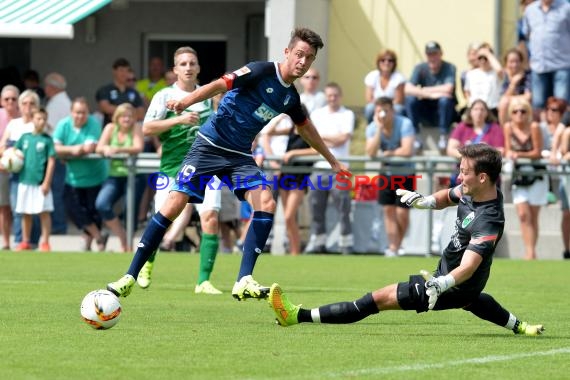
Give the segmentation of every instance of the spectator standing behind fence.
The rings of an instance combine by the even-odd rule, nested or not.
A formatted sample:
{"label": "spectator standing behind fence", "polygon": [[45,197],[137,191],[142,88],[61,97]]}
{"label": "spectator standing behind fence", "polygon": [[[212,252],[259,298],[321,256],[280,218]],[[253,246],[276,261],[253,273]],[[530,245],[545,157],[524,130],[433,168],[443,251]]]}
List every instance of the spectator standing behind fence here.
{"label": "spectator standing behind fence", "polygon": [[523,33],[527,36],[530,52],[530,67],[532,71],[532,104],[535,111],[544,110],[547,98],[553,96],[564,99],[566,102],[570,102],[570,42],[570,3],[566,0],[540,0],[532,3],[526,7],[523,19]]}
{"label": "spectator standing behind fence", "polygon": [[[393,184],[399,182],[404,189],[415,192],[415,179],[407,176],[414,176],[414,164],[407,163],[385,162],[383,166],[383,175],[378,185],[380,188],[378,202],[383,209],[384,217],[384,223],[389,244],[384,253],[386,257],[394,257],[405,252],[401,245],[409,225],[409,207],[398,200]],[[396,114],[391,98],[382,97],[376,100],[373,122],[369,124],[366,130],[366,154],[371,157],[376,157],[380,150],[383,157],[411,157],[414,153],[415,132],[412,123],[408,118]],[[400,181],[401,176],[406,176],[406,181]]]}
{"label": "spectator standing behind fence", "polygon": [[[128,103],[123,103],[117,107],[113,116],[113,122],[105,127],[96,147],[96,152],[108,158],[121,153],[133,155],[141,152],[143,147],[143,138],[141,126],[135,122],[135,108]],[[97,196],[95,203],[96,208],[105,224],[119,239],[123,252],[131,252],[131,242],[127,241],[125,228],[118,216],[114,213],[113,208],[116,202],[120,200],[127,192],[127,180],[129,169],[124,159],[111,159],[110,163],[109,174]]]}
{"label": "spectator standing behind fence", "polygon": [[77,98],[72,101],[71,115],[58,123],[53,135],[55,149],[57,153],[66,163],[65,205],[70,217],[79,230],[84,232],[85,245],[83,250],[90,250],[92,239],[96,241],[99,251],[105,251],[108,235],[101,232],[101,219],[95,207],[95,201],[100,189],[108,174],[108,166],[104,159],[89,159],[84,156],[94,153],[101,134],[101,126],[95,117],[89,114],[89,107],[85,98]]}
{"label": "spectator standing behind fence", "polygon": [[[2,250],[6,250],[10,249],[10,239],[12,228],[12,213],[10,205],[10,174],[0,167],[0,223],[3,242],[2,246]],[[20,92],[16,86],[12,85],[5,85],[0,92],[0,136],[3,136],[8,123],[12,120],[20,117],[18,105],[18,99]],[[4,145],[0,149],[0,156],[4,149]]]}
{"label": "spectator standing behind fence", "polygon": [[104,116],[103,125],[106,125],[112,121],[112,117],[117,106],[123,103],[130,103],[136,108],[136,120],[142,120],[144,116],[145,110],[143,101],[139,93],[133,86],[128,83],[128,79],[132,74],[132,70],[129,61],[124,58],[119,58],[112,64],[113,78],[113,82],[98,89],[95,95],[99,110]]}
{"label": "spectator standing behind fence", "polygon": [[536,260],[536,247],[539,229],[539,219],[540,207],[547,204],[548,182],[548,175],[535,176],[533,172],[546,169],[542,165],[521,164],[516,161],[521,158],[540,159],[543,145],[543,138],[539,124],[532,121],[532,110],[529,102],[521,98],[514,98],[509,107],[510,120],[504,125],[505,141],[505,157],[515,162],[516,174],[513,178],[513,186],[512,195],[519,219],[525,252],[524,259],[529,260]]}
{"label": "spectator standing behind fence", "polygon": [[466,73],[465,92],[469,106],[477,99],[485,101],[490,112],[497,118],[498,112],[500,93],[500,89],[501,83],[504,77],[502,66],[495,56],[491,47],[487,43],[483,43],[477,51],[477,58],[479,62],[478,67]]}
{"label": "spectator standing behind fence", "polygon": [[[567,195],[570,194],[570,177],[568,173],[568,167],[565,174],[561,176],[561,190],[560,197],[561,195],[562,219],[561,224],[563,244],[564,248],[563,257],[565,259],[570,259],[570,211],[568,207],[569,200]],[[570,161],[570,128],[566,128],[562,134],[560,142],[560,148],[561,158],[564,160]]]}
{"label": "spectator standing behind fence", "polygon": [[319,71],[315,68],[311,68],[301,77],[300,82],[303,90],[300,94],[301,103],[305,105],[309,113],[309,114],[315,110],[322,107],[326,106],[326,98],[324,92],[319,90],[320,76]]}
{"label": "spectator standing behind fence", "polygon": [[503,126],[509,117],[508,112],[508,107],[510,102],[513,97],[522,96],[530,103],[532,97],[531,90],[531,77],[530,72],[525,67],[523,53],[516,48],[512,48],[505,53],[504,64],[504,76],[500,91],[499,112],[499,123]]}
{"label": "spectator standing behind fence", "polygon": [[[333,203],[339,213],[340,225],[339,249],[342,254],[352,254],[353,242],[352,225],[350,220],[351,200],[349,191],[339,189],[335,173],[331,171],[331,167],[326,161],[320,161],[314,164],[315,171],[311,176],[311,183],[316,184],[322,184],[311,191],[310,200],[312,214],[311,233],[310,241],[308,245],[311,253],[326,253],[326,213],[329,195],[333,198]],[[350,144],[355,122],[355,116],[353,112],[342,105],[342,89],[337,83],[331,82],[325,86],[324,90],[327,101],[327,105],[312,112],[310,117],[321,137],[333,155],[340,159],[349,155]]]}
{"label": "spectator standing behind fence", "polygon": [[420,123],[428,122],[439,127],[440,136],[438,142],[438,148],[443,151],[447,145],[447,140],[451,125],[456,117],[455,107],[457,102],[455,96],[456,66],[443,60],[441,46],[436,41],[431,41],[426,44],[425,53],[428,61],[415,66],[411,77],[405,87],[405,93],[406,115],[412,120],[416,133],[416,138],[415,148],[421,148],[422,144],[419,138],[420,130]]}
{"label": "spectator standing behind fence", "polygon": [[367,123],[372,122],[376,105],[375,100],[381,97],[386,97],[392,99],[394,111],[398,114],[404,114],[404,96],[405,78],[397,69],[397,56],[394,51],[387,49],[380,52],[376,58],[376,69],[368,73],[364,78],[365,90],[365,95],[366,105],[364,111],[364,115]]}
{"label": "spectator standing behind fence", "polygon": [[145,106],[147,109],[153,97],[156,93],[167,86],[167,83],[165,77],[165,66],[161,57],[153,57],[149,59],[148,77],[138,80],[135,87],[138,92],[142,95]]}
{"label": "spectator standing behind fence", "polygon": [[24,164],[19,174],[18,197],[16,208],[16,212],[22,214],[22,240],[15,249],[19,251],[32,249],[30,242],[32,230],[32,215],[39,215],[41,226],[41,233],[39,251],[44,252],[52,251],[48,240],[51,233],[51,213],[54,208],[51,186],[55,165],[55,152],[52,138],[46,132],[48,115],[44,109],[34,109],[32,120],[34,127],[32,132],[23,134],[14,146],[24,153]]}
{"label": "spectator standing behind fence", "polygon": [[[20,94],[18,101],[18,107],[21,117],[13,119],[8,123],[0,141],[1,154],[5,148],[13,146],[24,133],[32,132],[34,128],[32,121],[32,113],[34,109],[39,108],[40,104],[40,99],[36,92],[32,90],[26,90]],[[17,173],[10,174],[10,204],[13,218],[12,225],[15,243],[20,243],[22,239],[21,220],[21,214],[14,212],[17,204],[19,177]],[[38,217],[34,217],[31,239],[31,243],[35,245],[39,241],[40,229]]]}
{"label": "spectator standing behind fence", "polygon": [[[568,151],[568,144],[567,140],[570,135],[569,129],[562,123],[562,117],[568,104],[562,99],[553,97],[548,97],[546,105],[546,121],[540,124],[543,132],[543,137],[545,141],[544,148],[549,150],[549,159],[552,164],[559,165],[566,152]],[[567,179],[565,175],[561,175],[558,189],[558,193],[560,200],[560,205],[562,213],[561,226],[561,230],[564,249],[562,256],[565,258],[570,258],[570,205],[568,200],[567,183]],[[543,156],[545,156],[546,151],[543,151]]]}
{"label": "spectator standing behind fence", "polygon": [[[44,86],[47,99],[46,110],[48,113],[48,122],[47,133],[51,136],[59,121],[70,115],[71,100],[66,91],[67,83],[64,76],[55,72],[53,72],[46,75],[44,79]],[[52,183],[52,193],[54,204],[59,205],[51,213],[52,225],[51,234],[67,234],[67,221],[64,198],[65,186],[65,165],[61,160],[56,157],[55,162],[55,166]]]}
{"label": "spectator standing behind fence", "polygon": [[[299,226],[297,222],[297,212],[303,201],[303,200],[308,189],[301,184],[306,183],[306,179],[310,174],[310,168],[305,174],[299,171],[289,172],[281,172],[277,177],[279,185],[277,186],[283,206],[287,235],[288,239],[289,253],[295,256],[300,254],[301,250],[301,239]],[[286,136],[286,142],[285,151],[282,157],[282,162],[284,166],[291,166],[297,168],[312,166],[310,163],[295,162],[294,158],[299,156],[308,155],[314,155],[319,154],[305,142],[297,132],[296,128],[291,119],[291,124],[288,130],[278,130],[278,124],[272,123],[266,131],[266,135],[270,138],[282,136]],[[304,111],[307,112],[306,107],[303,106]]]}

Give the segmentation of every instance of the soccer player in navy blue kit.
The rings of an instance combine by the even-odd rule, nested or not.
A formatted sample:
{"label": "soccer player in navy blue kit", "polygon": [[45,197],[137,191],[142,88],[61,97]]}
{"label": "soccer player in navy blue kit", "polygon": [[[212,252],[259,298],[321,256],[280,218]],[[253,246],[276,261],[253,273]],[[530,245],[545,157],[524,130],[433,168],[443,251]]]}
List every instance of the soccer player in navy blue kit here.
{"label": "soccer player in navy blue kit", "polygon": [[270,290],[253,279],[252,274],[257,258],[265,244],[271,230],[276,206],[270,187],[265,180],[265,176],[253,159],[251,149],[255,137],[270,120],[281,113],[288,114],[298,127],[299,134],[329,162],[334,172],[350,174],[345,166],[333,156],[302,109],[299,95],[292,83],[308,71],[323,43],[319,35],[313,31],[305,28],[297,28],[293,32],[282,62],[252,62],[241,68],[197,89],[183,99],[169,102],[168,107],[179,114],[191,105],[227,91],[221,101],[217,111],[200,129],[195,142],[186,156],[167,200],[158,213],[151,219],[140,241],[134,258],[126,275],[117,281],[107,285],[108,289],[117,295],[125,297],[129,295],[140,270],[151,254],[158,246],[166,230],[188,202],[201,203],[209,179],[215,175],[222,180],[229,180],[233,193],[241,200],[246,200],[254,210],[253,217],[244,242],[242,259],[237,280],[232,290],[233,297],[239,300],[250,298],[266,298]]}
{"label": "soccer player in navy blue kit", "polygon": [[415,192],[402,189],[395,190],[404,204],[419,209],[440,209],[458,205],[454,232],[433,275],[426,271],[420,271],[421,275],[411,275],[408,281],[389,285],[367,294],[353,302],[340,302],[311,309],[303,309],[291,303],[278,284],[272,284],[268,301],[274,310],[279,324],[285,326],[304,322],[342,324],[357,322],[380,311],[395,310],[413,310],[421,312],[462,308],[480,318],[511,330],[516,334],[539,335],[544,331],[543,325],[533,325],[522,321],[506,310],[492,296],[482,292],[489,277],[495,248],[502,236],[504,228],[503,195],[495,185],[502,167],[502,154],[488,144],[473,144],[461,148],[460,176],[463,184],[450,189],[445,189],[425,197]]}

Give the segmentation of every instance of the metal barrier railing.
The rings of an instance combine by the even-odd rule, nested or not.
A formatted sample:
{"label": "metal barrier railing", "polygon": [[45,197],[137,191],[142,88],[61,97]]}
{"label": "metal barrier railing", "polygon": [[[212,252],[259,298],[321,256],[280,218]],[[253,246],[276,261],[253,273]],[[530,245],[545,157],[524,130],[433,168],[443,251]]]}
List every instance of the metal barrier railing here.
{"label": "metal barrier railing", "polygon": [[[439,173],[451,174],[456,171],[459,160],[451,157],[443,156],[386,157],[350,156],[339,159],[350,164],[352,174],[373,173],[383,173],[386,169],[383,165],[387,163],[395,164],[410,163],[415,164],[415,173],[425,174],[426,186],[432,193],[434,189],[434,174]],[[129,169],[127,181],[126,202],[126,226],[127,240],[132,243],[135,231],[134,214],[135,204],[135,179],[137,174],[149,174],[159,171],[160,157],[157,153],[141,153],[137,155],[117,154],[107,159],[124,159]],[[542,166],[546,169],[536,170],[530,173],[524,172],[525,175],[533,176],[550,175],[555,176],[570,175],[570,161],[563,160],[555,165],[546,159],[537,160],[523,159],[518,159],[516,164]],[[309,166],[299,166],[283,165],[280,170],[290,173],[322,172],[327,170],[314,168]],[[322,156],[304,156],[295,158],[293,162],[313,163],[317,161],[323,161]],[[283,157],[273,156],[266,156],[265,163],[272,161],[281,163]],[[381,167],[377,169],[366,168],[365,164],[371,162],[380,163]],[[428,231],[432,231],[433,223],[433,216],[431,211],[428,217]],[[503,175],[514,176],[518,173],[514,165],[512,172],[503,172]],[[80,158],[104,158],[98,154],[91,154]],[[427,251],[430,252],[431,237],[429,233],[426,243]],[[271,173],[272,169],[265,165],[263,170]],[[398,174],[394,171],[394,167],[390,167],[390,172]]]}

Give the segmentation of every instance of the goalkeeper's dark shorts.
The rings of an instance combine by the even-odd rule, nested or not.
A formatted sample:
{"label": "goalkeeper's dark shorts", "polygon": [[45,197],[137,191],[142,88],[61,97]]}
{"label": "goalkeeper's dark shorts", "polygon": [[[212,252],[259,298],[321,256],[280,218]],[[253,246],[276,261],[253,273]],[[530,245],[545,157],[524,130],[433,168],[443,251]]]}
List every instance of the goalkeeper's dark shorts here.
{"label": "goalkeeper's dark shorts", "polygon": [[[397,299],[400,306],[403,310],[415,310],[419,313],[428,311],[428,297],[426,293],[425,280],[421,275],[410,275],[408,282],[399,282],[397,288]],[[464,308],[476,300],[479,295],[471,292],[466,292],[456,288],[451,288],[440,295],[433,310],[443,310]]]}

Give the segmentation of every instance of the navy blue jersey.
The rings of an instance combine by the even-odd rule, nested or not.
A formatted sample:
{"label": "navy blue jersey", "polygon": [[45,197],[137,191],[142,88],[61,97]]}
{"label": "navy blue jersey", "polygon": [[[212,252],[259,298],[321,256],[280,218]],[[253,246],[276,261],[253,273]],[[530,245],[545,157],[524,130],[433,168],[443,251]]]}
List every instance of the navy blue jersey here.
{"label": "navy blue jersey", "polygon": [[288,114],[296,125],[302,125],[307,119],[302,109],[299,94],[294,86],[284,82],[280,75],[277,62],[252,62],[238,70],[223,76],[229,89],[220,102],[217,113],[211,117],[199,130],[199,134],[211,144],[217,147],[235,152],[251,155],[252,142],[264,126],[273,118],[281,113]]}
{"label": "navy blue jersey", "polygon": [[497,199],[484,202],[475,202],[468,196],[462,194],[462,186],[460,185],[449,190],[449,197],[454,203],[458,203],[457,218],[455,224],[455,230],[448,245],[444,250],[438,266],[438,276],[447,274],[460,265],[464,252],[468,249],[475,252],[481,256],[483,260],[471,278],[456,287],[467,292],[472,292],[477,294],[482,291],[489,277],[494,252],[497,244],[502,237],[505,221],[503,206],[503,194],[497,189]]}

